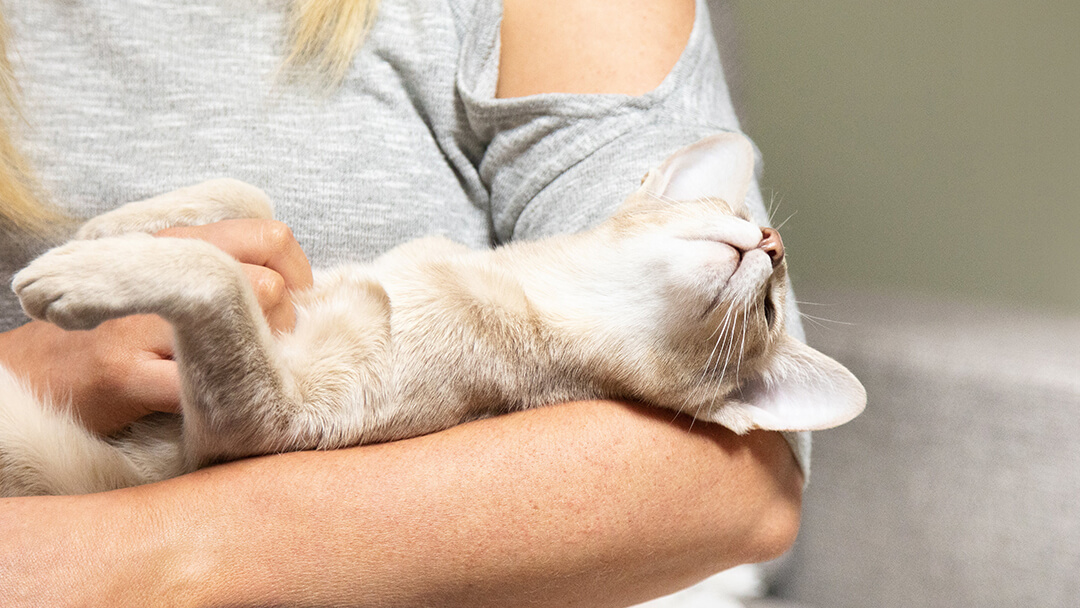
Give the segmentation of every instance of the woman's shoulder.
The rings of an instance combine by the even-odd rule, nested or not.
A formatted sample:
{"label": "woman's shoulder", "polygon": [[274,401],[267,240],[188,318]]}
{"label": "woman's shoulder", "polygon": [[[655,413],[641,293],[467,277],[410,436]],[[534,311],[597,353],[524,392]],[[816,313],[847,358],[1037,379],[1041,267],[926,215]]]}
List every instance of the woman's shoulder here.
{"label": "woman's shoulder", "polygon": [[695,20],[695,0],[683,0],[659,3],[641,0],[505,0],[501,31],[501,61],[498,93],[499,97],[516,97],[546,92],[643,94],[658,86],[675,65],[687,45]]}

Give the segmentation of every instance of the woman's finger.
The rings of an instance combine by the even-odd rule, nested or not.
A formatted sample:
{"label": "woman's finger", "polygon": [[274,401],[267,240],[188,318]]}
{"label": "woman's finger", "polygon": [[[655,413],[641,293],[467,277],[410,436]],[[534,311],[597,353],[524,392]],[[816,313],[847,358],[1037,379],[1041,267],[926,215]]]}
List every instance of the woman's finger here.
{"label": "woman's finger", "polygon": [[148,359],[135,368],[129,384],[129,397],[143,406],[148,411],[176,413],[180,412],[180,383],[179,370],[175,361],[167,359]]}
{"label": "woman's finger", "polygon": [[310,264],[288,226],[279,221],[255,219],[236,219],[200,226],[170,228],[160,231],[156,235],[183,238],[195,238],[207,241],[244,263],[268,268],[279,274],[284,280],[284,287],[291,291],[311,287],[312,277]]}
{"label": "woman's finger", "polygon": [[283,276],[275,271],[263,266],[251,264],[243,264],[242,268],[252,286],[264,315],[271,328],[276,331],[291,331],[295,324],[295,311]]}
{"label": "woman's finger", "polygon": [[59,368],[57,372],[70,377],[57,377],[55,384],[69,387],[76,413],[88,429],[105,434],[119,431],[136,419],[156,411],[176,412],[180,404],[180,384],[178,370],[173,357],[173,332],[170,324],[155,315],[134,315],[104,322],[95,329],[83,332],[64,332],[57,327],[56,343],[50,351]]}

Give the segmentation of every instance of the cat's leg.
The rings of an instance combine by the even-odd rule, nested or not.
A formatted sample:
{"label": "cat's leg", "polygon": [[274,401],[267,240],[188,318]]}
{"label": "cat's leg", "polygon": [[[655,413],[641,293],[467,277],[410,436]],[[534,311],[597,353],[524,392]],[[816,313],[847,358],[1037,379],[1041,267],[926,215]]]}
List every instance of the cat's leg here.
{"label": "cat's leg", "polygon": [[[306,380],[319,369],[318,357],[302,373],[304,353],[283,353],[263,317],[255,296],[238,262],[208,243],[190,239],[155,238],[141,233],[90,241],[74,241],[48,252],[16,276],[14,286],[28,314],[68,329],[90,328],[109,318],[141,313],[156,313],[174,325],[177,357],[182,375],[185,447],[192,466],[261,453],[315,447],[338,447],[357,441],[361,421],[348,418],[350,399],[341,399],[339,394],[355,392],[354,384],[336,377],[323,384]],[[330,331],[300,348],[322,343],[327,351],[340,346],[344,358],[370,346],[366,340],[351,344],[338,332]],[[369,299],[378,307],[378,285],[356,288],[374,293]],[[332,398],[340,408],[321,408]],[[328,441],[327,428],[340,435]],[[343,385],[331,390],[333,381]]]}
{"label": "cat's leg", "polygon": [[126,204],[114,210],[93,218],[81,227],[75,235],[75,239],[94,239],[135,232],[153,233],[170,227],[203,225],[229,219],[273,219],[273,210],[269,198],[262,190],[238,180],[222,178],[187,187],[145,200]]}

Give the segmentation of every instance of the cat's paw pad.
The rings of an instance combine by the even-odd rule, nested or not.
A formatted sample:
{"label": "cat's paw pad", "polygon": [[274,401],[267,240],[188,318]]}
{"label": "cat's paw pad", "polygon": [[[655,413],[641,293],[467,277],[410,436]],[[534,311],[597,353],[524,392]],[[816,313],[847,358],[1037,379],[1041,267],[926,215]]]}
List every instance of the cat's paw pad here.
{"label": "cat's paw pad", "polygon": [[124,314],[131,304],[124,295],[123,283],[130,283],[133,278],[131,270],[133,259],[127,249],[106,241],[75,241],[49,251],[14,276],[12,286],[27,314],[34,318],[51,322],[65,329],[91,329],[106,320]]}

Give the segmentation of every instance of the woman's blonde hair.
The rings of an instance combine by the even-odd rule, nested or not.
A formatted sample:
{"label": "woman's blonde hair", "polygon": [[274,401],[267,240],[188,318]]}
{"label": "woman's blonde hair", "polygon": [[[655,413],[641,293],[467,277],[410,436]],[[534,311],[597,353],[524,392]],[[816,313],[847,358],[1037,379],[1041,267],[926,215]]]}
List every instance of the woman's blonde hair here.
{"label": "woman's blonde hair", "polygon": [[14,143],[14,126],[21,119],[18,103],[18,91],[8,56],[8,26],[0,13],[0,234],[16,227],[39,232],[52,222],[60,219],[60,215],[51,207],[42,202],[36,192],[35,181],[25,160],[19,153]]}
{"label": "woman's blonde hair", "polygon": [[[373,23],[380,0],[294,0],[290,22],[292,43],[289,54],[283,64],[293,72],[298,68],[314,75],[322,82],[332,86],[341,81]],[[27,161],[19,152],[15,142],[17,126],[23,120],[19,108],[19,92],[10,61],[8,26],[0,10],[0,233],[16,228],[40,233],[65,217],[45,201]]]}

